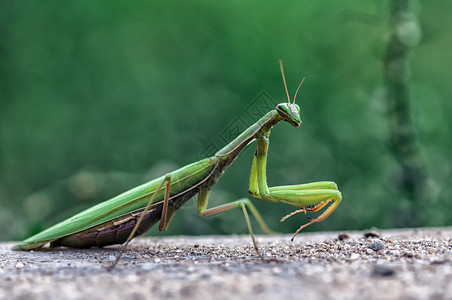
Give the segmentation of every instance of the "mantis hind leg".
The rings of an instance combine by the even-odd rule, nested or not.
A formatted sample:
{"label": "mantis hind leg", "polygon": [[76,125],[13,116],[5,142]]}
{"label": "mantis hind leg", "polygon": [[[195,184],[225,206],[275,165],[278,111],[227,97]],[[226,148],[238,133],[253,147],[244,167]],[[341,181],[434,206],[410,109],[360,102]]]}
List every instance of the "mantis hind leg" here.
{"label": "mantis hind leg", "polygon": [[[165,192],[162,210],[162,213],[159,226],[159,230],[161,231],[165,229],[168,215],[169,197],[171,182],[171,174],[167,174],[164,179],[157,188],[154,193],[150,200],[144,209],[134,228],[130,233],[127,239],[121,249],[119,254],[113,264],[106,270],[110,271],[114,268],[119,261],[129,242],[134,238],[136,233],[140,226],[146,214],[149,210],[152,204],[155,200],[157,195],[165,184]],[[172,215],[172,212],[169,214]]]}

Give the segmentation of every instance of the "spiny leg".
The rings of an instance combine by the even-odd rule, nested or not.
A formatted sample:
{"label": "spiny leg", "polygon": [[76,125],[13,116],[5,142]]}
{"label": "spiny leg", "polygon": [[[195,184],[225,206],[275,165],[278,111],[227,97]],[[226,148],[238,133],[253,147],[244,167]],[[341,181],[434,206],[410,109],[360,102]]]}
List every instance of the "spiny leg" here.
{"label": "spiny leg", "polygon": [[[293,235],[292,241],[298,233],[304,228],[314,223],[324,221],[337,207],[342,199],[340,191],[333,189],[317,189],[315,190],[296,190],[274,191],[265,196],[275,201],[280,201],[300,207],[314,205],[314,208],[304,208],[303,211],[318,211],[324,207],[329,203],[332,202],[317,218],[311,219],[308,223],[301,226]],[[281,221],[283,221],[301,210],[295,212],[284,217]]]}
{"label": "spiny leg", "polygon": [[[326,201],[315,205],[312,207],[304,207],[300,209],[290,213],[283,217],[280,221],[282,222],[286,220],[288,218],[292,216],[301,212],[304,212],[306,216],[307,212],[315,212],[320,210],[330,202],[331,201]],[[309,220],[313,220],[312,219],[308,217]]]}
{"label": "spiny leg", "polygon": [[[249,190],[251,195],[256,198],[276,202],[281,202],[293,205],[302,208],[288,215],[281,220],[282,221],[295,214],[301,212],[317,211],[326,206],[329,202],[334,201],[327,209],[315,219],[310,219],[310,222],[300,227],[293,236],[292,240],[302,229],[311,224],[322,221],[328,217],[337,207],[342,200],[342,196],[335,183],[329,181],[295,185],[280,186],[268,188],[266,174],[266,166],[270,131],[269,129],[258,132],[257,141],[257,147],[251,169]],[[305,208],[308,206],[314,206],[311,208]]]}
{"label": "spiny leg", "polygon": [[[292,216],[301,212],[305,213],[306,216],[307,212],[315,212],[320,210],[328,204],[331,200],[329,200],[313,205],[309,207],[304,206],[300,209],[290,213],[283,217],[280,221],[282,222],[286,220],[288,218]],[[292,186],[293,187],[297,188],[297,190],[308,189],[320,189],[323,184],[324,189],[328,187],[328,185],[333,189],[337,189],[336,183],[332,182],[314,182],[314,183],[299,185]],[[270,193],[272,190],[289,189],[292,187],[290,186],[280,186],[278,187],[270,188]],[[309,220],[313,220],[312,219],[308,217]],[[303,188],[299,187],[303,186]]]}
{"label": "spiny leg", "polygon": [[[269,188],[269,194],[275,196],[279,192],[283,192],[283,191],[297,194],[297,191],[310,190],[338,190],[337,186],[334,182],[328,181],[321,182],[316,182],[304,184],[295,185],[279,186]],[[302,208],[292,212],[281,218],[281,222],[294,215],[303,212],[306,216],[308,212],[315,212],[319,211],[327,205],[333,200],[329,199],[318,203],[302,205],[297,205]],[[306,217],[311,221],[314,220],[308,217]],[[285,202],[283,199],[279,201]],[[290,205],[294,203],[289,202]]]}
{"label": "spiny leg", "polygon": [[119,261],[126,248],[129,243],[134,237],[138,228],[142,222],[144,217],[152,204],[154,202],[157,195],[166,183],[164,200],[163,204],[161,221],[159,227],[164,227],[165,225],[168,209],[169,197],[171,178],[171,174],[166,174],[165,178],[160,184],[155,191],[153,195],[141,214],[141,215],[126,241],[122,247],[116,259],[112,265],[107,268],[107,271],[112,271]]}
{"label": "spiny leg", "polygon": [[243,198],[236,201],[215,207],[207,209],[208,201],[210,190],[208,189],[203,189],[199,192],[198,199],[198,214],[201,216],[211,216],[231,209],[239,207],[241,208],[252,240],[253,246],[258,256],[263,260],[264,260],[260,252],[256,241],[254,235],[252,228],[247,210],[248,208],[259,224],[264,231],[269,234],[274,234],[268,227],[265,223],[262,217],[250,200],[246,198]]}

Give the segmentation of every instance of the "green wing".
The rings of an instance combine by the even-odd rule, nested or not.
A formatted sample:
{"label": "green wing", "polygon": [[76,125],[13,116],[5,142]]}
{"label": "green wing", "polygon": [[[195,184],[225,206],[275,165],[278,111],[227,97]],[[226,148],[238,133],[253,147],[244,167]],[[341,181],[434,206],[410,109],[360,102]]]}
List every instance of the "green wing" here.
{"label": "green wing", "polygon": [[[20,244],[13,247],[13,250],[29,250],[41,247],[47,243],[58,239],[93,227],[114,219],[131,212],[145,207],[150,200],[160,183],[164,180],[165,176],[163,176],[143,184],[106,201],[102,202],[75,215],[25,240]],[[171,172],[171,185],[170,196],[176,195],[201,182],[206,178],[217,165],[218,161],[217,157],[210,157]],[[164,190],[160,190],[155,199],[154,205],[158,205],[164,198]]]}

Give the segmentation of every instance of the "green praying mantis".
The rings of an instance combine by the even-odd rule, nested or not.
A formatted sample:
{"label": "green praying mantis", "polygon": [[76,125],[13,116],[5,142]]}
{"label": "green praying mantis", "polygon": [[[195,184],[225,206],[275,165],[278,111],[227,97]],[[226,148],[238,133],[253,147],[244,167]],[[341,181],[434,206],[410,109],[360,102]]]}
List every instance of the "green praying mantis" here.
{"label": "green praying mantis", "polygon": [[280,60],[280,67],[288,102],[278,104],[275,109],[266,114],[213,156],[193,163],[166,174],[83,211],[25,240],[20,244],[13,247],[14,250],[32,250],[50,243],[50,247],[64,246],[78,248],[100,247],[116,244],[124,244],[115,264],[131,239],[144,233],[159,221],[159,232],[167,229],[178,209],[191,198],[198,193],[197,208],[199,216],[211,216],[235,208],[241,208],[257,255],[262,259],[249,219],[248,210],[266,233],[272,233],[265,223],[262,217],[250,200],[246,198],[208,209],[209,193],[220,177],[233,162],[242,150],[252,142],[257,140],[257,146],[252,163],[249,185],[249,194],[257,199],[294,205],[298,209],[280,219],[283,221],[296,214],[320,211],[326,207],[322,213],[299,228],[293,235],[292,240],[304,227],[324,220],[336,209],[343,197],[334,182],[328,181],[291,185],[268,187],[266,176],[266,166],[270,132],[273,126],[282,121],[287,122],[295,127],[299,127],[301,123],[299,106],[294,102],[304,77],[297,89],[292,104],[289,96],[282,63]]}

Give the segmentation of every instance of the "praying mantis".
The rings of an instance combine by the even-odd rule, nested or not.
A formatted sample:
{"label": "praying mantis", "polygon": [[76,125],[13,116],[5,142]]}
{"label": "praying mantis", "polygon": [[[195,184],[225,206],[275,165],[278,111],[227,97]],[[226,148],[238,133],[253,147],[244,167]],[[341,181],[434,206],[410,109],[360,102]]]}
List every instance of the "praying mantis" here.
{"label": "praying mantis", "polygon": [[273,126],[282,121],[287,122],[295,127],[299,127],[301,123],[299,106],[295,102],[296,96],[304,79],[300,83],[291,102],[286,83],[282,62],[279,62],[288,102],[278,104],[275,109],[267,113],[214,155],[214,156],[200,160],[159,177],[85,210],[27,239],[12,248],[16,250],[32,250],[50,243],[50,247],[64,246],[78,248],[100,247],[116,244],[124,244],[115,264],[132,238],[143,234],[159,221],[159,232],[167,229],[178,209],[191,198],[198,194],[197,207],[199,216],[210,216],[236,208],[241,208],[256,253],[262,259],[250,222],[248,211],[253,215],[262,229],[267,233],[272,233],[251,201],[246,198],[208,209],[209,192],[224,172],[234,161],[242,150],[252,142],[258,141],[252,164],[249,185],[249,193],[256,199],[289,204],[298,207],[295,211],[283,217],[281,222],[296,214],[320,211],[325,208],[322,213],[297,229],[291,240],[306,226],[325,220],[338,206],[343,198],[335,182],[325,181],[302,184],[268,187],[266,176],[266,166],[270,132]]}

